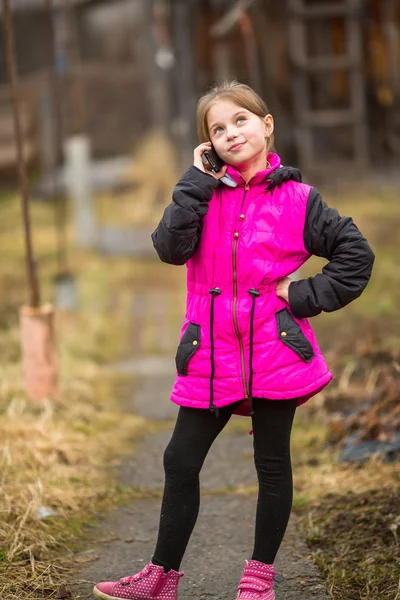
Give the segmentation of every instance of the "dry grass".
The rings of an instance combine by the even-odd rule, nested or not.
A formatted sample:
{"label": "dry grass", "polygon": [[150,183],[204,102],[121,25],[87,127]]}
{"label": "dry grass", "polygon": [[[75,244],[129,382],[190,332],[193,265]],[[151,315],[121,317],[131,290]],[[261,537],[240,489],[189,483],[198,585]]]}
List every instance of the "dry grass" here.
{"label": "dry grass", "polygon": [[[9,402],[3,405],[0,434],[2,440],[0,501],[2,508],[0,539],[2,551],[0,566],[1,583],[0,592],[2,598],[39,598],[43,585],[54,592],[63,574],[57,559],[63,556],[79,532],[81,524],[88,521],[95,514],[100,502],[112,493],[113,479],[109,468],[113,466],[143,425],[140,419],[120,414],[112,396],[124,394],[122,385],[107,379],[93,366],[86,374],[80,373],[63,389],[62,402],[46,401],[41,407],[33,406],[25,400],[23,391],[16,386],[8,389]],[[51,510],[54,515],[43,519],[43,511]],[[3,376],[19,375],[10,371]],[[43,570],[45,574],[38,579],[38,573]],[[121,431],[120,424],[122,419],[125,423]],[[118,435],[118,444],[114,441]]]}
{"label": "dry grass", "polygon": [[372,489],[382,489],[400,482],[400,469],[398,464],[388,463],[378,456],[373,456],[363,465],[338,462],[339,452],[328,440],[330,431],[318,421],[312,421],[308,423],[297,423],[294,429],[293,438],[293,459],[295,494],[294,505],[295,510],[302,510],[311,506],[317,506],[327,494],[345,494],[349,492],[362,493]]}
{"label": "dry grass", "polygon": [[[363,493],[373,489],[383,489],[400,483],[400,463],[385,463],[382,458],[375,456],[363,464],[349,464],[338,461],[339,451],[329,440],[330,433],[327,425],[323,424],[320,419],[313,417],[304,405],[296,415],[294,423],[291,442],[294,486],[294,498],[293,509],[299,515],[311,507],[318,506],[327,494]],[[249,424],[246,419],[238,418],[226,427],[226,435],[231,431],[247,433],[249,429]],[[249,494],[257,494],[258,488],[251,486],[241,486],[234,489],[236,493]]]}
{"label": "dry grass", "polygon": [[[1,480],[0,495],[0,597],[4,600],[32,600],[56,595],[63,580],[71,550],[79,539],[83,527],[110,498],[117,499],[121,493],[114,485],[113,468],[125,452],[131,449],[133,440],[143,429],[143,420],[124,414],[121,400],[129,393],[132,383],[103,370],[101,365],[125,354],[131,292],[125,285],[135,268],[133,260],[101,260],[90,252],[74,252],[73,257],[79,292],[79,309],[73,313],[57,313],[57,328],[61,365],[61,393],[59,401],[50,398],[38,405],[27,401],[21,380],[18,317],[18,309],[26,300],[23,251],[19,220],[19,204],[17,198],[2,198],[0,205],[2,218],[0,222],[0,290],[2,301],[2,313],[0,321],[0,476]],[[42,205],[33,205],[33,216],[36,252],[40,259],[39,269],[44,299],[51,298],[53,278],[56,270],[54,233],[51,207]]]}

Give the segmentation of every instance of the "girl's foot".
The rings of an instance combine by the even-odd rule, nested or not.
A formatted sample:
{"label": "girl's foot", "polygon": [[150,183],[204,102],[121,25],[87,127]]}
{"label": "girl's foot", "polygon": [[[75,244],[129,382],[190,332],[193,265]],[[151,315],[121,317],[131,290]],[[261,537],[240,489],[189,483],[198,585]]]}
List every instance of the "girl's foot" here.
{"label": "girl's foot", "polygon": [[102,582],[97,584],[93,590],[93,594],[99,598],[106,600],[124,599],[127,600],[178,600],[178,585],[183,573],[172,570],[165,573],[163,566],[154,565],[151,561],[141,572],[135,575],[123,578],[116,582]]}
{"label": "girl's foot", "polygon": [[275,572],[273,564],[266,564],[255,560],[245,561],[244,572],[238,587],[238,591],[236,600],[274,600],[275,598],[273,587],[274,582],[279,582],[283,580],[283,576]]}

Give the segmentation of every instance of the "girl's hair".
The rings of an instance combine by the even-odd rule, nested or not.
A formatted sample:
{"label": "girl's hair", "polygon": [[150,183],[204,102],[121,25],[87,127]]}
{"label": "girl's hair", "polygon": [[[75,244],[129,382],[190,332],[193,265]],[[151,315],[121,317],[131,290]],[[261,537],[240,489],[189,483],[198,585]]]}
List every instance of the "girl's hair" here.
{"label": "girl's hair", "polygon": [[[205,142],[210,140],[210,136],[207,121],[208,112],[213,103],[222,98],[229,99],[240,107],[246,109],[262,118],[270,113],[266,104],[262,99],[253,89],[246,85],[233,80],[214,87],[199,99],[197,107],[197,129],[200,142]],[[267,139],[267,151],[274,151],[274,134]]]}

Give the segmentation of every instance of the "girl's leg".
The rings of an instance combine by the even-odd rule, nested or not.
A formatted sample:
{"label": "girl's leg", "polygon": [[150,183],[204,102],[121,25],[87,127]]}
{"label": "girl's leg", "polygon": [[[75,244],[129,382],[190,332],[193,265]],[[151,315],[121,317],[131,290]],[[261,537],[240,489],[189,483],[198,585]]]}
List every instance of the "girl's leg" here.
{"label": "girl's leg", "polygon": [[273,564],[286,530],[292,508],[293,488],[290,448],[290,436],[297,403],[297,399],[280,400],[254,399],[254,405],[255,413],[253,417],[254,442],[254,457],[259,483],[259,493],[257,506],[255,540],[253,559],[268,564]]}
{"label": "girl's leg", "polygon": [[174,431],[171,440],[164,453],[165,485],[161,511],[158,538],[152,563],[163,566],[166,570],[171,569],[178,571],[198,515],[200,500],[200,489],[199,476],[203,463],[214,440],[226,425],[234,411],[241,402],[220,408],[218,418],[208,410],[184,407],[180,407]]}

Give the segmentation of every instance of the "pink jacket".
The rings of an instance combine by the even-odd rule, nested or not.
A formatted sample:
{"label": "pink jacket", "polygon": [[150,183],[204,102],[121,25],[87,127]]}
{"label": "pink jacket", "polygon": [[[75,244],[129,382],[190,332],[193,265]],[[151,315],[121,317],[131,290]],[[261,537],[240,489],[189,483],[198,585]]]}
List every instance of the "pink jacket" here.
{"label": "pink jacket", "polygon": [[[216,409],[242,399],[248,400],[237,409],[238,414],[252,414],[252,397],[279,400],[298,398],[298,407],[325,387],[332,377],[307,318],[297,318],[293,312],[318,314],[322,310],[335,310],[341,306],[307,308],[314,291],[298,285],[313,279],[291,283],[289,304],[276,295],[276,287],[279,280],[293,273],[307,261],[312,252],[304,246],[307,215],[316,211],[316,199],[310,204],[311,187],[294,180],[292,170],[279,186],[272,185],[270,179],[276,169],[282,173],[279,156],[269,153],[270,168],[255,175],[247,186],[235,168],[229,167],[228,172],[239,185],[231,189],[191,166],[175,190],[173,203],[167,208],[162,221],[153,236],[153,242],[162,260],[176,264],[187,263],[187,306],[176,357],[177,375],[171,396],[172,401],[182,406]],[[195,237],[196,222],[185,214],[193,205],[197,220],[197,228]],[[367,243],[353,223],[349,220],[360,239]],[[358,287],[364,289],[370,270]],[[344,299],[340,304],[344,305],[356,296],[353,290],[353,297]],[[374,260],[368,245],[371,256],[366,257],[363,264]],[[310,227],[314,226],[315,214]]]}

